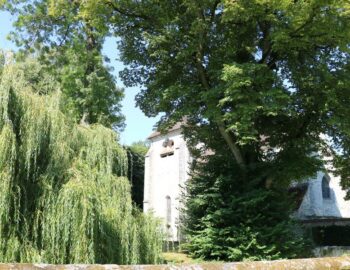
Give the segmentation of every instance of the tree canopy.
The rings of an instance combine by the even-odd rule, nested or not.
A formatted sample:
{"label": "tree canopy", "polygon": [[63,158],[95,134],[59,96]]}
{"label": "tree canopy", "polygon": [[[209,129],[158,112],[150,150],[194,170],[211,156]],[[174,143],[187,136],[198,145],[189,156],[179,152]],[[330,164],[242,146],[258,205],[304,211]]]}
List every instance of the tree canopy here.
{"label": "tree canopy", "polygon": [[[88,41],[91,33],[101,40],[108,34],[117,36],[121,60],[128,66],[121,74],[126,86],[141,85],[143,89],[137,98],[137,103],[147,116],[165,113],[162,122],[170,125],[187,115],[188,123],[214,126],[220,133],[219,138],[228,148],[241,169],[248,172],[258,167],[264,171],[262,177],[273,183],[279,184],[311,175],[323,166],[314,153],[332,154],[335,165],[347,188],[350,143],[349,138],[349,71],[349,4],[346,0],[304,1],[284,0],[280,1],[270,0],[239,1],[225,0],[136,1],[69,1],[65,0],[19,1],[7,1],[6,7],[19,15],[16,25],[26,33],[16,39],[27,45],[39,43],[49,46],[70,43],[76,35],[84,36]],[[326,144],[325,137],[331,142]]]}
{"label": "tree canopy", "polygon": [[[151,116],[165,112],[164,123],[172,123],[186,116],[190,124],[211,125],[219,131],[217,139],[226,144],[236,162],[248,175],[252,172],[269,182],[279,185],[311,175],[323,167],[316,153],[332,154],[337,163],[338,172],[342,172],[343,182],[347,181],[349,151],[350,111],[348,104],[350,100],[349,81],[349,5],[347,1],[272,1],[232,1],[118,1],[111,10],[115,12],[114,33],[120,37],[119,47],[122,59],[128,66],[122,74],[126,85],[141,84],[144,88],[138,96],[138,104],[147,115]],[[325,143],[325,135],[331,143]]]}
{"label": "tree canopy", "polygon": [[54,8],[54,4],[49,1],[23,1],[8,1],[1,6],[18,18],[14,24],[15,30],[9,35],[20,49],[22,57],[33,53],[38,56],[46,71],[55,76],[62,85],[62,90],[65,101],[66,110],[77,122],[98,123],[121,130],[124,126],[124,117],[121,113],[121,100],[124,96],[121,88],[117,87],[115,78],[111,73],[111,67],[107,66],[109,59],[102,55],[102,46],[106,35],[105,31],[98,30],[89,23],[81,20],[78,13],[78,3],[74,4],[61,3],[60,8],[67,7],[68,11]]}

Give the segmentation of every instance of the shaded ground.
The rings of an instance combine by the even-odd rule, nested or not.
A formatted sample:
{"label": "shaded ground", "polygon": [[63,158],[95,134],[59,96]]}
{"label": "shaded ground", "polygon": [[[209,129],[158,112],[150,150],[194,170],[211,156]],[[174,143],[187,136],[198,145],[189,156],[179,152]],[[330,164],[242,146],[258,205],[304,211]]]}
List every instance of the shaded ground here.
{"label": "shaded ground", "polygon": [[174,252],[164,252],[162,255],[165,264],[166,263],[174,264],[189,263],[194,263],[199,261],[194,259],[193,259],[188,256],[187,254]]}

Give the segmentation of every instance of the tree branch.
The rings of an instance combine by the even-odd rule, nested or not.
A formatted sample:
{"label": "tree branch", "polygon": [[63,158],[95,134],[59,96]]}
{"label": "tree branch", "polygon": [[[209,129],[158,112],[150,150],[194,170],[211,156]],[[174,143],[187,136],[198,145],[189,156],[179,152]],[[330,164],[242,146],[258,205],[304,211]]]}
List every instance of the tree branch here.
{"label": "tree branch", "polygon": [[[234,156],[238,165],[239,165],[241,169],[245,170],[246,168],[243,156],[239,148],[234,141],[230,135],[226,130],[224,123],[220,119],[216,119],[215,122],[217,125],[220,133],[223,138],[229,147],[230,150]],[[211,87],[210,84],[205,68],[202,63],[204,55],[202,42],[198,45],[198,50],[195,55],[195,61],[199,78],[200,81],[202,85],[206,90],[207,91],[209,91]],[[201,41],[203,41],[203,36],[202,37]],[[201,34],[204,35],[206,34],[204,33]]]}
{"label": "tree branch", "polygon": [[241,169],[245,170],[246,168],[245,162],[242,154],[240,150],[230,135],[226,130],[224,124],[222,123],[223,122],[219,120],[215,123],[217,123],[220,133],[226,142],[234,156],[238,165],[239,165]]}
{"label": "tree branch", "polygon": [[[230,135],[226,130],[224,123],[220,120],[216,120],[216,123],[219,129],[219,131],[221,135],[224,139],[235,158],[237,162],[237,163],[241,168],[245,170],[245,164],[242,153]],[[202,64],[197,62],[197,65],[200,79],[203,86],[206,90],[210,90],[210,85],[208,81],[206,76],[204,66],[203,68]]]}
{"label": "tree branch", "polygon": [[270,32],[270,26],[265,22],[258,22],[258,24],[262,32],[263,36],[261,42],[262,57],[259,62],[260,63],[265,63],[268,59],[270,55],[272,48],[270,39],[270,35],[269,30]]}
{"label": "tree branch", "polygon": [[213,5],[212,11],[210,17],[212,18],[210,19],[212,22],[215,17],[215,13],[216,9],[220,2],[220,0],[216,0]]}
{"label": "tree branch", "polygon": [[292,37],[296,36],[296,34],[307,26],[311,23],[312,23],[313,20],[315,15],[316,8],[314,8],[313,7],[312,12],[307,20],[301,25],[292,32],[290,34],[291,38]]}
{"label": "tree branch", "polygon": [[132,12],[125,10],[124,10],[110,1],[105,2],[115,11],[121,14],[129,17],[140,18],[146,20],[153,20],[155,19],[144,14],[140,14]]}
{"label": "tree branch", "polygon": [[69,33],[70,29],[70,24],[68,24],[65,32],[63,37],[61,39],[59,45],[58,43],[58,47],[60,47],[65,43]]}
{"label": "tree branch", "polygon": [[[197,52],[195,54],[195,62],[197,69],[199,79],[203,87],[208,91],[211,87],[207,73],[203,64],[204,54],[204,50],[203,43],[206,38],[207,33],[204,31],[201,33],[199,33],[199,43]],[[234,141],[229,133],[226,129],[224,124],[221,119],[215,119],[214,121],[218,128],[221,135],[225,141],[233,155],[237,163],[241,169],[245,171],[246,168],[243,156],[240,150],[237,145]],[[199,6],[198,8],[198,15],[204,23],[207,23],[204,15]],[[211,15],[215,17],[215,10],[220,1],[216,1]],[[209,23],[211,23],[214,17],[212,17]]]}

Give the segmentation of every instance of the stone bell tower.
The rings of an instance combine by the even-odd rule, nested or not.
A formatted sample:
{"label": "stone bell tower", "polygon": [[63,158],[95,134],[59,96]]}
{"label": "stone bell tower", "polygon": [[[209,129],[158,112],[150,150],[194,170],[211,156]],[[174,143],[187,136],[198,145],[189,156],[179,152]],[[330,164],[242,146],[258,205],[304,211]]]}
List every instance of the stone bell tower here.
{"label": "stone bell tower", "polygon": [[180,240],[179,219],[180,198],[184,184],[188,178],[190,155],[181,131],[181,123],[178,123],[165,134],[158,132],[153,133],[147,138],[150,142],[150,147],[145,159],[145,173],[144,196],[144,212],[153,212],[155,216],[160,217],[163,221],[168,240],[176,242]]}

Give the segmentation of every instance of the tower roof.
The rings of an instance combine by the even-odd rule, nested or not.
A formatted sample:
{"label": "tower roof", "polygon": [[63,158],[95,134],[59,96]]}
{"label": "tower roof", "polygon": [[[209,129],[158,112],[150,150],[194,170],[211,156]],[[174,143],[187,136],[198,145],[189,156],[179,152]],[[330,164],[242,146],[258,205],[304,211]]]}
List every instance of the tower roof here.
{"label": "tower roof", "polygon": [[[167,130],[167,133],[181,129],[184,124],[184,122],[177,122],[173,127]],[[160,132],[160,131],[157,130],[155,131],[151,134],[149,135],[147,139],[151,139],[162,135],[165,135]]]}

